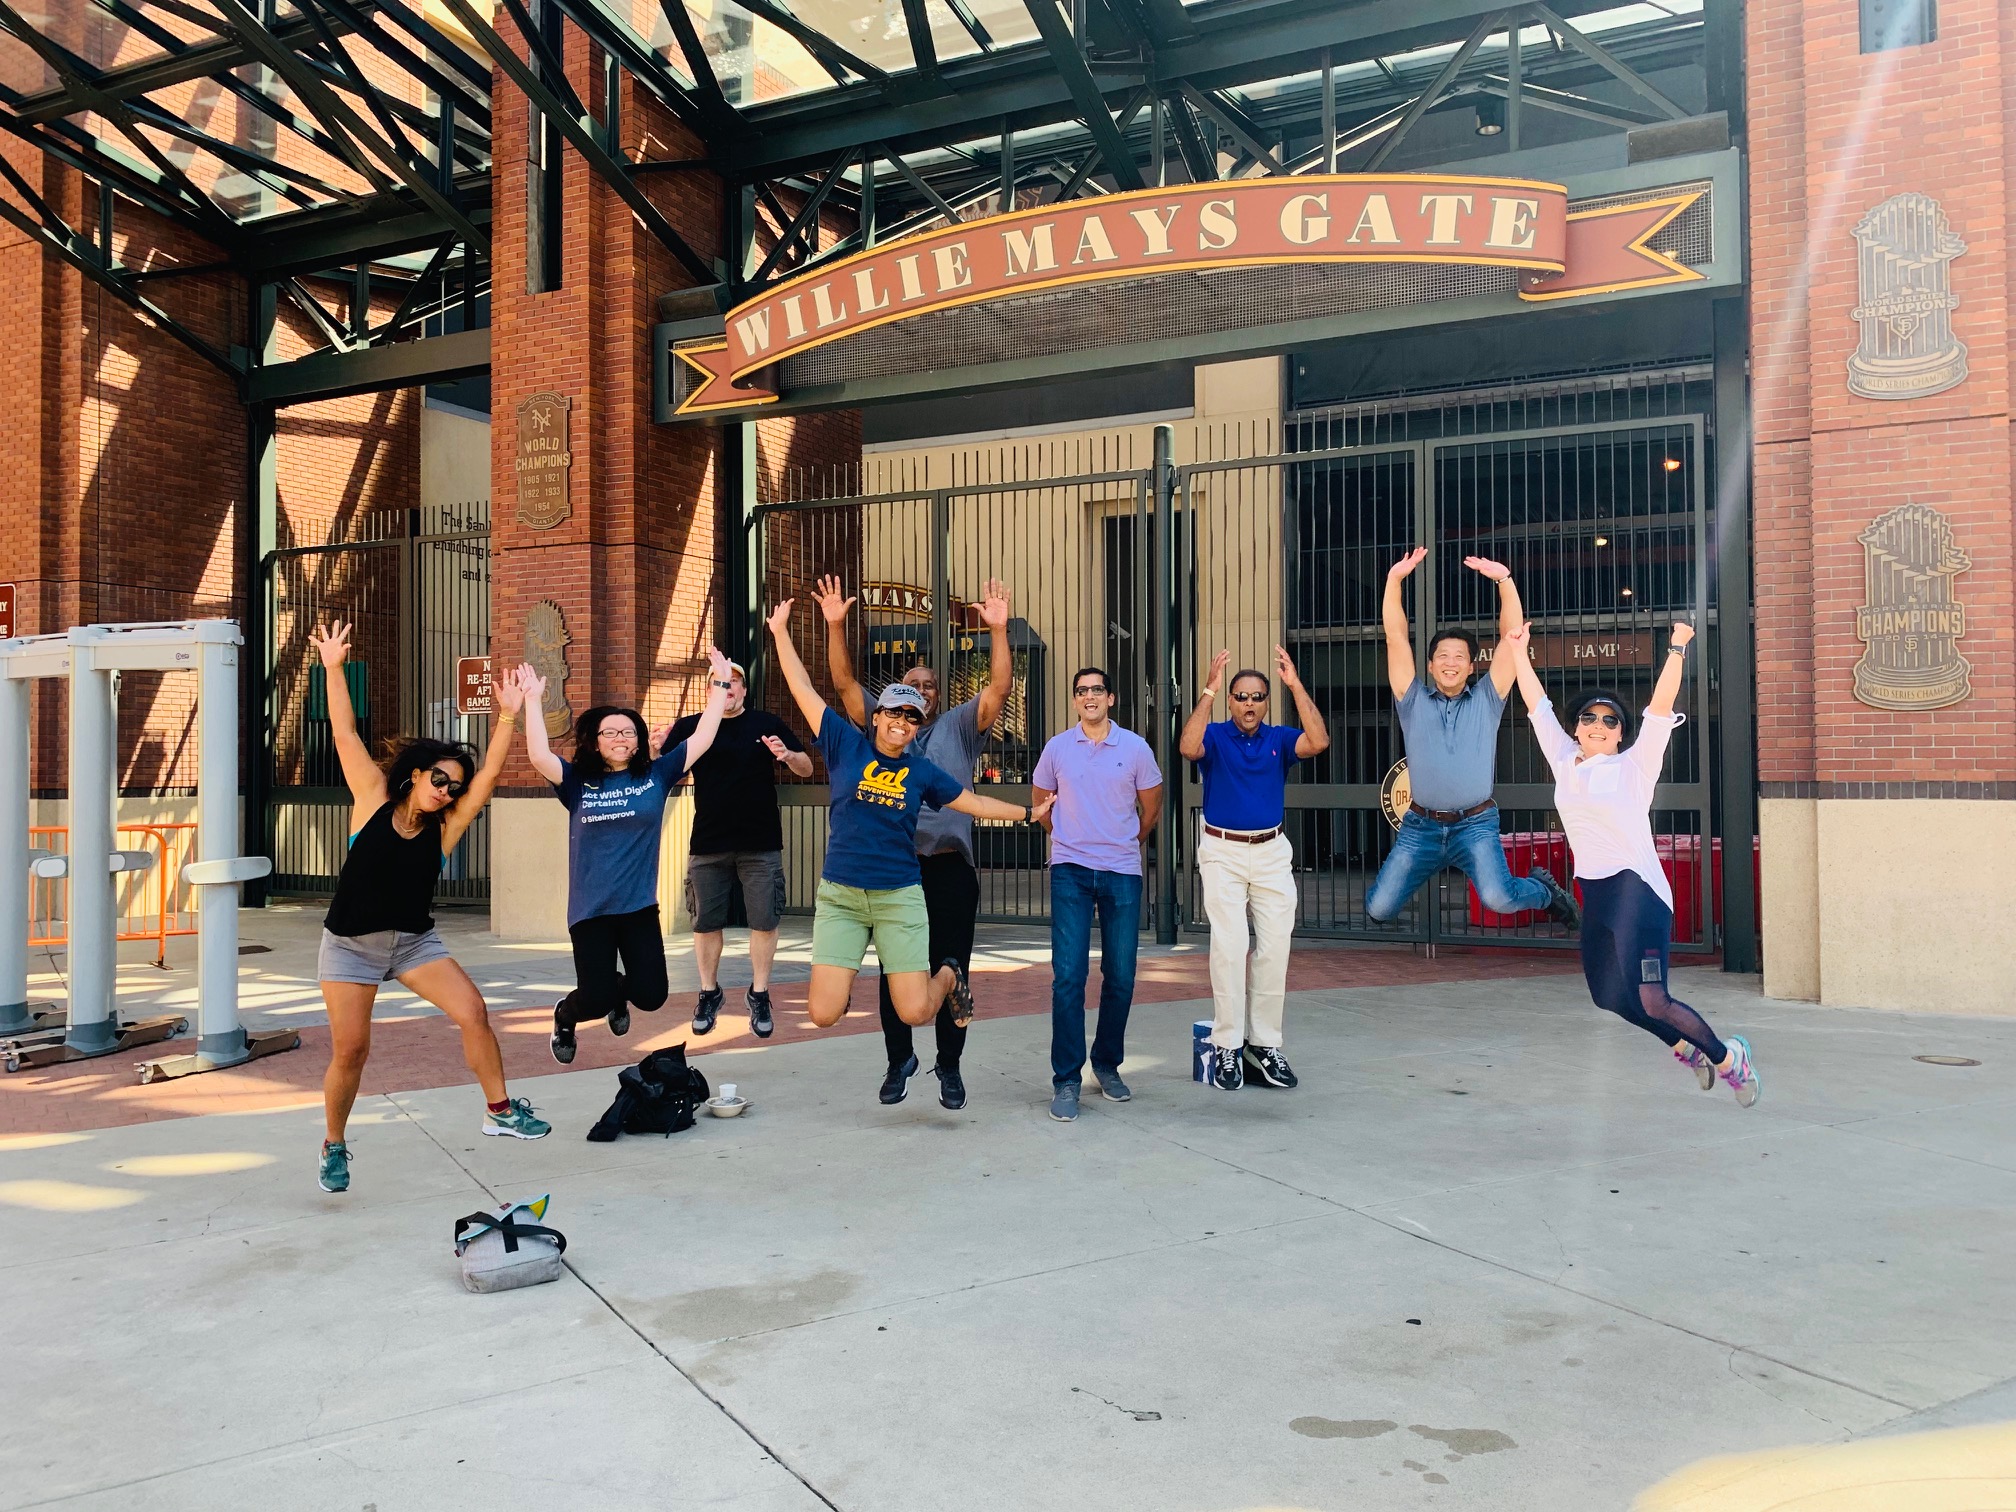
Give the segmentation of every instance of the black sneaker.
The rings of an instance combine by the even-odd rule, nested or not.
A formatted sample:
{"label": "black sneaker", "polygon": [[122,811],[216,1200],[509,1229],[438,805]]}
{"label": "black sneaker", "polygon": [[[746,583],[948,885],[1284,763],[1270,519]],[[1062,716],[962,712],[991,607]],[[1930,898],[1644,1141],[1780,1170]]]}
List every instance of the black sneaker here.
{"label": "black sneaker", "polygon": [[955,959],[949,957],[940,963],[940,969],[950,967],[954,976],[954,982],[946,1001],[952,1008],[952,1021],[956,1027],[967,1028],[975,1015],[975,1007],[967,974],[963,966]]}
{"label": "black sneaker", "polygon": [[571,1026],[563,1026],[559,1018],[560,1006],[555,1004],[553,1028],[548,1042],[555,1061],[563,1065],[570,1064],[575,1059],[576,1047],[575,1029]]}
{"label": "black sneaker", "polygon": [[934,1067],[934,1072],[941,1084],[939,1100],[944,1108],[955,1111],[964,1107],[967,1097],[962,1077],[956,1067],[950,1068],[940,1065]]}
{"label": "black sneaker", "polygon": [[756,1037],[768,1038],[774,1033],[774,1022],[769,991],[760,992],[752,988],[747,990],[745,1000],[749,1015],[751,1028]]}
{"label": "black sneaker", "polygon": [[627,1002],[619,1005],[608,1014],[607,1019],[608,1028],[613,1036],[621,1037],[627,1034],[631,1026],[631,1016],[630,1007]]}
{"label": "black sneaker", "polygon": [[1258,1081],[1270,1087],[1286,1089],[1297,1087],[1298,1079],[1277,1047],[1257,1047],[1249,1044],[1245,1048],[1243,1058],[1245,1066],[1251,1070]]}
{"label": "black sneaker", "polygon": [[1222,1090],[1239,1090],[1244,1084],[1241,1050],[1229,1047],[1216,1047],[1214,1055],[1215,1065],[1213,1080],[1216,1087]]}
{"label": "black sneaker", "polygon": [[1549,869],[1537,866],[1528,873],[1529,877],[1541,881],[1549,890],[1552,897],[1545,910],[1549,918],[1572,928],[1579,926],[1582,911],[1572,892],[1562,886]]}
{"label": "black sneaker", "polygon": [[697,1036],[704,1036],[714,1028],[718,1014],[723,1006],[724,995],[720,988],[699,992],[692,1024],[692,1032]]}
{"label": "black sneaker", "polygon": [[917,1071],[920,1065],[914,1053],[901,1064],[890,1066],[878,1092],[880,1102],[886,1106],[901,1103],[907,1096],[907,1082]]}

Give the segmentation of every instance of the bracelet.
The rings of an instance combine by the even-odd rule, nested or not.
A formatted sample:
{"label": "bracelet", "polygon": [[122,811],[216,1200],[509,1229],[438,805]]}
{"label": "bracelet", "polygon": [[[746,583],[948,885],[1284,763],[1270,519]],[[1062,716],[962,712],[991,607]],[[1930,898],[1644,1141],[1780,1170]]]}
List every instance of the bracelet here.
{"label": "bracelet", "polygon": [[1034,823],[1033,808],[1033,804],[1025,804],[1025,814],[1024,823]]}
{"label": "bracelet", "polygon": [[1687,652],[1687,646],[1680,644],[1674,643],[1669,645],[1669,654],[1676,655],[1684,657]]}
{"label": "bracelet", "polygon": [[499,714],[497,717],[500,724],[510,724],[516,722],[517,716],[514,712],[507,711]]}

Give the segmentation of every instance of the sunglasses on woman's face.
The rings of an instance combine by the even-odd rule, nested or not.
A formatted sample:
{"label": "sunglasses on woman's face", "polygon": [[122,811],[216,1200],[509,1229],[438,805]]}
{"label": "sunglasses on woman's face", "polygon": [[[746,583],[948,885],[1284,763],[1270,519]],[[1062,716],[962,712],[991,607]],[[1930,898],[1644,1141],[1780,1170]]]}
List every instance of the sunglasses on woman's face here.
{"label": "sunglasses on woman's face", "polygon": [[428,779],[431,785],[437,790],[445,791],[451,798],[460,797],[467,789],[467,783],[454,777],[442,768],[429,768]]}
{"label": "sunglasses on woman's face", "polygon": [[884,710],[880,711],[890,717],[914,726],[921,726],[924,717],[917,710],[910,708]]}
{"label": "sunglasses on woman's face", "polygon": [[1592,727],[1600,723],[1606,729],[1615,730],[1621,728],[1621,720],[1618,715],[1590,710],[1581,713],[1578,718],[1578,725]]}

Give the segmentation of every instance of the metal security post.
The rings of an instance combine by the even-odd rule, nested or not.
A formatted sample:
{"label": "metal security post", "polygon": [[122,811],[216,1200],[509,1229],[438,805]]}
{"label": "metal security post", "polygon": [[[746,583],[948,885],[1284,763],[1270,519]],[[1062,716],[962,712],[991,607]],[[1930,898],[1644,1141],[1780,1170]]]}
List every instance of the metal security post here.
{"label": "metal security post", "polygon": [[1171,946],[1177,941],[1177,872],[1176,839],[1184,819],[1181,802],[1183,766],[1179,750],[1180,728],[1178,659],[1181,644],[1179,563],[1181,558],[1175,508],[1172,425],[1156,425],[1153,438],[1153,517],[1156,529],[1154,612],[1161,628],[1149,683],[1158,719],[1155,742],[1163,772],[1164,813],[1156,838],[1156,943]]}
{"label": "metal security post", "polygon": [[69,900],[67,925],[70,1001],[66,1047],[79,1056],[101,1055],[117,1048],[118,1030],[115,1015],[116,965],[115,887],[110,862],[114,848],[115,817],[111,805],[116,734],[110,672],[97,666],[91,652],[108,632],[102,625],[70,629],[69,736]]}
{"label": "metal security post", "polygon": [[27,996],[27,945],[31,899],[31,869],[45,854],[30,848],[30,711],[34,680],[68,674],[69,656],[65,638],[59,635],[0,640],[0,1037],[48,1031],[48,1024],[29,1007]]}

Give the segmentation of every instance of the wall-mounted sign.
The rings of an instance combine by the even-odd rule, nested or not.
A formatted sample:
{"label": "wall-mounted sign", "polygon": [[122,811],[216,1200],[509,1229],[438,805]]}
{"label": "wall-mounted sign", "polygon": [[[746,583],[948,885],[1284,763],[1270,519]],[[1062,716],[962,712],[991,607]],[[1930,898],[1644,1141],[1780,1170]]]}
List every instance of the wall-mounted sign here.
{"label": "wall-mounted sign", "polygon": [[[934,614],[934,597],[931,589],[915,585],[892,582],[869,582],[862,585],[860,597],[864,611],[887,617],[923,620],[931,620]],[[980,606],[953,598],[948,605],[948,621],[955,628],[977,628],[981,625]]]}
{"label": "wall-mounted sign", "polygon": [[1860,326],[1860,345],[1848,361],[1848,387],[1855,395],[1876,400],[1908,400],[1936,394],[1961,384],[1968,376],[1968,347],[1954,335],[1950,314],[1960,303],[1950,290],[1950,262],[1967,250],[1967,244],[1951,229],[1942,207],[1927,195],[1914,192],[1896,195],[1873,208],[1853,230],[1858,243],[1858,303],[1851,313]]}
{"label": "wall-mounted sign", "polygon": [[573,716],[564,691],[570,672],[564,648],[572,641],[560,605],[549,600],[538,603],[527,616],[525,635],[525,661],[547,682],[543,703],[543,717],[549,739],[558,739],[569,732]]}
{"label": "wall-mounted sign", "polygon": [[[1630,630],[1604,630],[1589,632],[1535,632],[1530,639],[1529,656],[1537,669],[1564,669],[1594,667],[1645,667],[1653,665],[1657,654],[1653,632]],[[1478,657],[1480,665],[1489,666],[1496,644],[1483,646]]]}
{"label": "wall-mounted sign", "polygon": [[677,413],[692,415],[768,402],[779,396],[759,383],[777,364],[837,340],[927,313],[1066,287],[1155,276],[1280,264],[1415,263],[1502,267],[1521,271],[1520,298],[1546,300],[1701,279],[1703,275],[1646,244],[1700,196],[1700,191],[1667,192],[1569,215],[1566,186],[1530,180],[1426,175],[1286,175],[1159,188],[1047,205],[908,236],[780,284],[726,313],[724,333],[674,347],[696,378]]}
{"label": "wall-mounted sign", "polygon": [[570,426],[571,398],[543,392],[529,397],[516,406],[517,430],[516,462],[517,518],[527,529],[544,530],[557,526],[569,516],[571,468]]}
{"label": "wall-mounted sign", "polygon": [[1393,765],[1382,780],[1379,797],[1381,809],[1389,824],[1397,831],[1410,807],[1411,801],[1411,780],[1408,774],[1407,760],[1403,757]]}
{"label": "wall-mounted sign", "polygon": [[1969,697],[1971,667],[1956,645],[1966,628],[1964,608],[1955,598],[1955,576],[1971,567],[1971,556],[1956,544],[1948,517],[1930,506],[1909,503],[1879,516],[1858,538],[1865,549],[1865,603],[1857,612],[1856,632],[1866,648],[1854,671],[1854,695],[1867,705],[1890,710],[1930,710],[1955,704]]}
{"label": "wall-mounted sign", "polygon": [[492,659],[488,656],[458,658],[455,682],[457,714],[467,716],[488,716],[496,713],[492,678]]}
{"label": "wall-mounted sign", "polygon": [[0,584],[0,639],[13,637],[16,633],[17,615],[17,586],[12,583]]}

